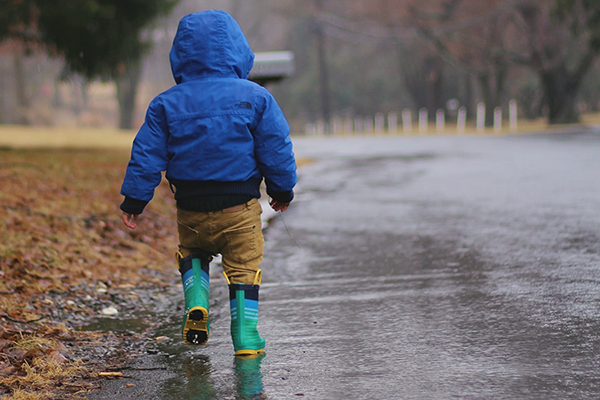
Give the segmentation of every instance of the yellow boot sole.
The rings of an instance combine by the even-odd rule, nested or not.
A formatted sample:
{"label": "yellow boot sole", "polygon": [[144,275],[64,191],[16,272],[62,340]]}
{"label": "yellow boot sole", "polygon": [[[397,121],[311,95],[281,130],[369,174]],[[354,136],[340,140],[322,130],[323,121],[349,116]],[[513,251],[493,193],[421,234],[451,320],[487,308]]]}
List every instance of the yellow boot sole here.
{"label": "yellow boot sole", "polygon": [[190,309],[187,314],[183,325],[182,334],[183,339],[186,344],[195,345],[204,345],[208,340],[209,335],[207,327],[208,319],[208,311],[205,307],[195,306]]}
{"label": "yellow boot sole", "polygon": [[258,350],[246,349],[243,349],[235,351],[235,356],[241,356],[245,357],[248,356],[252,356],[261,355],[265,353],[265,350],[263,349]]}

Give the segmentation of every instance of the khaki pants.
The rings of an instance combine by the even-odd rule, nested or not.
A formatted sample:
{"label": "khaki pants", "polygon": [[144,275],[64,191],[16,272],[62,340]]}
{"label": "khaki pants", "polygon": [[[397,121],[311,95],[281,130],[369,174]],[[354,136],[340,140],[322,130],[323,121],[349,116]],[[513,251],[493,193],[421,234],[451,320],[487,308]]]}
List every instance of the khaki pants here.
{"label": "khaki pants", "polygon": [[261,224],[261,217],[262,209],[257,199],[253,199],[247,203],[220,211],[210,212],[196,212],[183,210],[178,208],[177,213],[179,240],[179,250],[184,258],[193,253],[209,259],[218,254],[222,254],[222,261],[223,269],[229,278],[231,283],[253,284],[255,276],[263,256],[264,240]]}

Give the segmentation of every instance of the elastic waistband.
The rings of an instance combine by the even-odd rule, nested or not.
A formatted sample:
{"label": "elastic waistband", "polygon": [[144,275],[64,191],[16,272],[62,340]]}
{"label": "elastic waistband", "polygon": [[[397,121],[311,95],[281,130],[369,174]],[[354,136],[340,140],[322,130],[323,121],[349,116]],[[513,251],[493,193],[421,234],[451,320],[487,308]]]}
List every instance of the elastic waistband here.
{"label": "elastic waistband", "polygon": [[225,214],[239,212],[252,207],[256,204],[258,204],[258,199],[254,198],[249,201],[229,207],[209,210],[206,211],[202,210],[192,210],[181,207],[179,204],[177,206],[180,210],[194,213],[217,214]]}

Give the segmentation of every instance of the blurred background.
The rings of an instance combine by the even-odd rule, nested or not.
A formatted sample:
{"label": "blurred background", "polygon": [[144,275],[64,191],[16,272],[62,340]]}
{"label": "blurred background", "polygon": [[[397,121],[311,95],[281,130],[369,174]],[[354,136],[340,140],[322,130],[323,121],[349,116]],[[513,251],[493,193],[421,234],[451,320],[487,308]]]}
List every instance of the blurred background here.
{"label": "blurred background", "polygon": [[295,134],[305,134],[307,124],[315,121],[352,120],[365,116],[398,114],[409,109],[415,121],[419,109],[427,109],[430,121],[436,119],[436,110],[444,110],[447,121],[455,119],[461,106],[470,122],[476,117],[478,104],[485,104],[485,124],[490,125],[498,108],[508,119],[509,101],[516,100],[519,118],[554,124],[575,123],[599,110],[600,90],[600,18],[598,1],[580,0],[195,0],[2,0],[0,11],[0,123],[44,126],[95,127],[137,129],[143,121],[145,109],[152,98],[174,84],[167,56],[180,18],[189,13],[214,8],[229,11],[240,24],[255,52],[290,51],[294,54],[294,73],[280,82],[266,84],[280,104]]}

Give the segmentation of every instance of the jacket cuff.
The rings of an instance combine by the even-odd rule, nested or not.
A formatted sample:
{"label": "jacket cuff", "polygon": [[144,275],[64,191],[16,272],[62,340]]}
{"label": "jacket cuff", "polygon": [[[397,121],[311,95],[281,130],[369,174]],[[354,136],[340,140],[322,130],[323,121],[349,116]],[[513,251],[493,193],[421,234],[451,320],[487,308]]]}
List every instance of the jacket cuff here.
{"label": "jacket cuff", "polygon": [[138,215],[142,213],[145,207],[148,203],[148,201],[139,200],[128,197],[125,198],[121,205],[120,204],[120,209],[126,213],[131,214]]}
{"label": "jacket cuff", "polygon": [[289,203],[293,200],[294,196],[294,194],[293,190],[287,191],[283,191],[283,192],[271,190],[267,187],[267,194],[274,200],[283,203]]}

